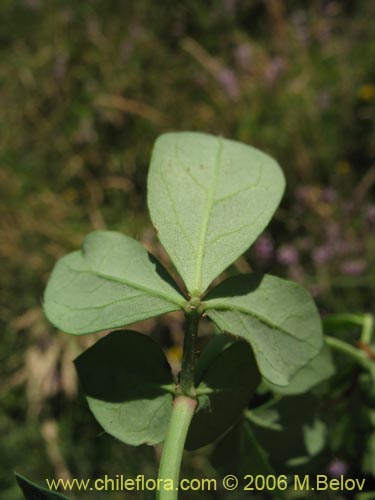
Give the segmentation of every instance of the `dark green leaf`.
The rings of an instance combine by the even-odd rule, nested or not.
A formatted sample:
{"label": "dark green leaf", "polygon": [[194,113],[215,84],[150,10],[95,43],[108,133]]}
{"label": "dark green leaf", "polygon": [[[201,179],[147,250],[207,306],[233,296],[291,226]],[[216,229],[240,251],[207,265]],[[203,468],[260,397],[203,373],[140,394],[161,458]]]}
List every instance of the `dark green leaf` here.
{"label": "dark green leaf", "polygon": [[212,319],[220,329],[239,336],[245,339],[251,344],[260,370],[264,378],[277,385],[287,385],[296,373],[320,352],[323,345],[322,327],[318,311],[309,293],[298,284],[269,275],[262,275],[253,274],[235,276],[226,280],[213,290],[207,297],[204,303],[204,307],[208,317]]}
{"label": "dark green leaf", "polygon": [[245,144],[201,133],[181,132],[165,134],[158,138],[154,146],[148,180],[148,204],[152,220],[158,231],[159,238],[182,277],[189,291],[194,294],[202,294],[214,279],[252,244],[267,225],[279,204],[285,185],[283,173],[277,163],[267,155]]}
{"label": "dark green leaf", "polygon": [[164,438],[172,409],[172,379],[171,370],[161,349],[151,338],[133,331],[119,331],[110,333],[78,357],[75,362],[79,377],[92,412],[105,431],[122,441],[131,445],[154,444],[161,442]]}
{"label": "dark green leaf", "polygon": [[190,426],[185,447],[190,450],[204,446],[212,442],[234,424],[248,403],[260,381],[260,375],[250,346],[242,340],[222,343],[221,337],[215,337],[208,346],[211,353],[201,357],[198,363],[197,370],[199,378],[197,379],[198,389],[201,393],[198,397],[198,408]]}
{"label": "dark green leaf", "polygon": [[23,493],[26,500],[69,500],[67,497],[57,492],[53,492],[45,488],[43,488],[32,482],[20,474],[16,473],[16,479]]}
{"label": "dark green leaf", "polygon": [[331,377],[335,372],[335,370],[330,350],[325,344],[320,353],[316,356],[306,365],[294,375],[290,382],[287,386],[278,386],[266,380],[265,381],[266,386],[274,392],[278,394],[287,395],[296,395],[305,393],[315,386]]}
{"label": "dark green leaf", "polygon": [[47,286],[44,299],[44,309],[49,320],[59,328],[68,333],[80,335],[125,326],[138,321],[182,308],[186,301],[176,290],[176,286],[163,268],[138,242],[117,232],[105,231],[97,231],[90,234],[85,238],[82,251],[73,252],[62,258],[56,265]]}
{"label": "dark green leaf", "polygon": [[247,411],[246,416],[251,424],[256,438],[262,447],[267,450],[273,464],[277,467],[281,467],[285,465],[289,467],[297,466],[308,462],[322,451],[325,445],[327,437],[327,427],[319,418],[317,414],[317,399],[310,395],[302,395],[304,396],[286,397],[272,401],[260,407]]}
{"label": "dark green leaf", "polygon": [[212,455],[212,462],[215,468],[222,474],[235,474],[241,476],[245,474],[263,475],[274,474],[273,469],[268,460],[266,453],[257,442],[250,425],[247,421],[240,421],[237,425],[230,430],[216,445]]}

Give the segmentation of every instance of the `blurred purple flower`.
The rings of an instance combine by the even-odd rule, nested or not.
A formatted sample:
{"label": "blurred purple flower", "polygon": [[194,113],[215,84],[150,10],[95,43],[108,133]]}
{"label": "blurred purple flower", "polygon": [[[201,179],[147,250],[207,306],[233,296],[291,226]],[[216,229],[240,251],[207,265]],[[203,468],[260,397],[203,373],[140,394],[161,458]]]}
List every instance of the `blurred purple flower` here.
{"label": "blurred purple flower", "polygon": [[348,469],[348,467],[346,463],[341,460],[338,459],[334,459],[328,466],[328,472],[331,476],[336,477],[338,477],[342,475],[345,475]]}
{"label": "blurred purple flower", "polygon": [[282,245],[277,251],[277,259],[281,264],[286,265],[292,265],[297,264],[299,260],[299,256],[298,252],[296,248],[290,245]]}
{"label": "blurred purple flower", "polygon": [[234,51],[234,57],[237,65],[245,69],[248,69],[251,64],[251,48],[249,44],[245,43],[240,43],[242,44],[237,45]]}
{"label": "blurred purple flower", "polygon": [[302,202],[306,203],[310,200],[311,196],[311,187],[306,185],[304,186],[299,186],[295,191],[295,195],[296,199]]}
{"label": "blurred purple flower", "polygon": [[240,92],[239,85],[237,77],[231,69],[227,68],[222,68],[217,74],[217,79],[221,86],[228,96],[232,99],[238,99]]}
{"label": "blurred purple flower", "polygon": [[313,250],[312,254],[312,258],[314,262],[316,265],[320,265],[324,264],[330,260],[333,256],[334,255],[334,251],[332,247],[323,245],[318,247],[317,247]]}
{"label": "blurred purple flower", "polygon": [[272,240],[269,234],[268,233],[264,233],[259,237],[254,246],[254,251],[257,258],[265,260],[268,260],[272,258],[274,254],[274,245]]}
{"label": "blurred purple flower", "polygon": [[341,272],[346,275],[353,276],[361,275],[366,269],[366,262],[362,260],[358,259],[354,259],[352,260],[348,260],[343,262],[340,267]]}
{"label": "blurred purple flower", "polygon": [[266,67],[265,70],[264,76],[266,81],[270,84],[272,84],[276,82],[284,70],[286,65],[285,64],[285,60],[278,56],[275,57],[271,59],[271,60]]}

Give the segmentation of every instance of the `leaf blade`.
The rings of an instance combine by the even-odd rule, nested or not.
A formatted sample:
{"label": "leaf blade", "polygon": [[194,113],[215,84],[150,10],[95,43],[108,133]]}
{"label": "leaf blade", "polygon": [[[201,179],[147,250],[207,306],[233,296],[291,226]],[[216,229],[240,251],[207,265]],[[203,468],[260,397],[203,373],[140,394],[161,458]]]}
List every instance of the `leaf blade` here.
{"label": "leaf blade", "polygon": [[260,275],[254,274],[235,276],[224,281],[209,294],[204,303],[204,308],[207,315],[221,330],[237,335],[248,341],[252,345],[259,368],[264,378],[277,385],[284,386],[288,384],[293,376],[314,357],[318,354],[323,345],[323,336],[320,318],[315,305],[311,297],[305,289],[299,285],[270,275]]}
{"label": "leaf blade", "polygon": [[75,361],[76,368],[91,411],[96,419],[106,432],[125,443],[135,446],[142,444],[157,444],[164,439],[172,408],[172,393],[165,387],[173,383],[170,367],[162,351],[156,343],[149,337],[133,331],[117,331],[109,334],[95,344],[78,357]]}
{"label": "leaf blade", "polygon": [[271,463],[278,470],[283,470],[285,466],[289,469],[309,462],[315,459],[325,448],[328,436],[328,429],[320,415],[316,397],[311,394],[305,394],[297,396],[290,396],[272,400],[265,404],[254,409],[245,411],[246,418],[250,424],[256,439],[263,448],[267,450]]}
{"label": "leaf blade", "polygon": [[[191,294],[202,294],[213,280],[251,245],[269,222],[279,203],[284,190],[285,182],[281,169],[273,159],[252,147],[233,141],[204,134],[190,132],[167,133],[159,137],[154,146],[148,180],[148,204],[152,221],[157,229],[159,238],[183,279]],[[227,251],[222,252],[223,245]]]}
{"label": "leaf blade", "polygon": [[176,290],[176,286],[168,274],[161,266],[138,242],[119,233],[110,231],[96,231],[85,237],[82,251],[74,252],[60,259],[53,270],[44,295],[44,308],[47,318],[56,326],[69,333],[78,335],[122,327],[144,319],[177,310],[183,307],[185,300]]}
{"label": "leaf blade", "polygon": [[18,473],[14,473],[18,484],[23,493],[26,500],[70,500],[65,496],[57,492],[51,491],[36,484],[25,477]]}
{"label": "leaf blade", "polygon": [[290,382],[287,386],[278,386],[265,380],[265,385],[275,393],[283,395],[300,395],[308,391],[319,384],[333,376],[335,369],[329,347],[325,343],[322,349],[312,360],[293,376]]}

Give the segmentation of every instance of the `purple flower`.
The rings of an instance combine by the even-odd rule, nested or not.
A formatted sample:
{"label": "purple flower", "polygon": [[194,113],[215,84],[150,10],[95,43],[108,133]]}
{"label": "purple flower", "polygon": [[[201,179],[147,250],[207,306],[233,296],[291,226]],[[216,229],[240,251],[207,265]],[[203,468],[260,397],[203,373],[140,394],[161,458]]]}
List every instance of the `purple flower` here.
{"label": "purple flower", "polygon": [[259,237],[254,246],[254,250],[255,254],[259,259],[268,260],[272,258],[274,254],[274,245],[272,240],[269,234],[268,233],[264,233]]}
{"label": "purple flower", "polygon": [[299,260],[299,256],[298,252],[296,248],[290,245],[283,245],[278,249],[277,254],[277,259],[280,263],[288,266],[291,265],[297,264]]}
{"label": "purple flower", "polygon": [[245,43],[238,44],[234,51],[234,57],[237,65],[245,69],[248,69],[251,64],[251,48],[249,44]]}
{"label": "purple flower", "polygon": [[237,77],[231,69],[227,68],[224,68],[219,71],[217,75],[217,79],[221,86],[228,96],[232,99],[238,99],[240,91]]}
{"label": "purple flower", "polygon": [[278,79],[284,70],[285,68],[285,61],[281,57],[277,56],[271,59],[271,60],[266,67],[265,70],[264,76],[266,81],[271,84],[275,83]]}
{"label": "purple flower", "polygon": [[338,459],[334,459],[329,465],[328,468],[328,472],[331,476],[336,477],[338,477],[342,475],[345,475],[348,469],[348,467],[346,463]]}
{"label": "purple flower", "polygon": [[329,261],[332,257],[334,252],[333,253],[333,248],[328,246],[319,246],[313,250],[312,255],[313,260],[316,265],[320,265],[325,263]]}
{"label": "purple flower", "polygon": [[342,263],[340,269],[343,274],[351,276],[355,276],[363,274],[363,273],[366,269],[366,262],[362,260],[358,259],[354,259],[352,260],[347,260]]}

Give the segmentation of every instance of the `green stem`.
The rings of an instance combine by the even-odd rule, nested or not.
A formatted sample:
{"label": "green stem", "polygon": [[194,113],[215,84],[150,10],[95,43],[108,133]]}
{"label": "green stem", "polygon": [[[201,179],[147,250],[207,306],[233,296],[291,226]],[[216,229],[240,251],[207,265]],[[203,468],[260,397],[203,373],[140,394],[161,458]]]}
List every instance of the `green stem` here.
{"label": "green stem", "polygon": [[175,399],[172,414],[163,448],[158,477],[159,481],[159,488],[157,494],[157,500],[177,500],[180,469],[185,442],[191,420],[194,414],[197,403],[197,400],[184,396],[180,396]]}
{"label": "green stem", "polygon": [[196,358],[195,345],[197,335],[200,316],[199,312],[195,309],[192,309],[186,313],[185,334],[184,338],[183,355],[180,377],[180,388],[183,394],[190,397],[195,397],[195,392],[194,375]]}
{"label": "green stem", "polygon": [[325,336],[325,340],[330,347],[347,355],[351,357],[358,363],[365,368],[369,368],[369,359],[363,352],[344,341],[330,336]]}
{"label": "green stem", "polygon": [[370,342],[371,344],[374,327],[374,316],[371,314],[364,314],[363,319],[362,329],[361,336],[361,341],[369,346]]}

